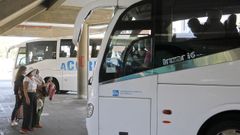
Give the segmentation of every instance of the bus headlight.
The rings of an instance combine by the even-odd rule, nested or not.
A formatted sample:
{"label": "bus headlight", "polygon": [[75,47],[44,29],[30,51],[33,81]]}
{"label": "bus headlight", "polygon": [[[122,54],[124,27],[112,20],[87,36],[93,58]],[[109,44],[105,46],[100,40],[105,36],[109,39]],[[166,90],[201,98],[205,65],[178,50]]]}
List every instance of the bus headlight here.
{"label": "bus headlight", "polygon": [[87,118],[90,118],[93,114],[94,109],[94,105],[92,103],[88,103],[87,108]]}

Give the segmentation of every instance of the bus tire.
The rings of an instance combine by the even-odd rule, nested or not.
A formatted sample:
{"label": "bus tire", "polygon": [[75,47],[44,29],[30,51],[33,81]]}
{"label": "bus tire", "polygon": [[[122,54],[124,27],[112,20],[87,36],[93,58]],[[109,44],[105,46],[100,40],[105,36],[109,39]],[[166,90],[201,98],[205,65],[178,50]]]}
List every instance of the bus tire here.
{"label": "bus tire", "polygon": [[[56,92],[57,94],[60,93],[59,84],[57,79],[53,77],[51,78],[53,78],[52,82],[54,83],[56,88]],[[44,77],[44,81],[47,82],[50,77],[46,77],[45,79]]]}
{"label": "bus tire", "polygon": [[70,91],[65,90],[61,90],[60,92],[61,94],[65,94],[69,92]]}
{"label": "bus tire", "polygon": [[234,118],[234,113],[232,116],[228,117],[221,118],[221,120],[220,121],[216,121],[208,127],[205,133],[205,135],[240,135],[240,120],[239,116],[235,116]]}

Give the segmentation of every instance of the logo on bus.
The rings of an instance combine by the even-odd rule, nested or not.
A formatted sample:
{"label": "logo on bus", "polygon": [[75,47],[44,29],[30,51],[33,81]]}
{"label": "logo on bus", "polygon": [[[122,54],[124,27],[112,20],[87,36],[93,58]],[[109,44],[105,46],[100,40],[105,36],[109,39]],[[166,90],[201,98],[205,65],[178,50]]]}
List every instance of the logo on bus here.
{"label": "logo on bus", "polygon": [[[75,71],[79,68],[78,67],[77,61],[69,60],[69,61],[61,63],[61,65],[60,69],[64,71]],[[89,71],[93,71],[94,68],[96,64],[96,61],[89,61],[88,64],[88,69]]]}
{"label": "logo on bus", "polygon": [[119,96],[119,90],[113,90],[112,92],[112,96]]}

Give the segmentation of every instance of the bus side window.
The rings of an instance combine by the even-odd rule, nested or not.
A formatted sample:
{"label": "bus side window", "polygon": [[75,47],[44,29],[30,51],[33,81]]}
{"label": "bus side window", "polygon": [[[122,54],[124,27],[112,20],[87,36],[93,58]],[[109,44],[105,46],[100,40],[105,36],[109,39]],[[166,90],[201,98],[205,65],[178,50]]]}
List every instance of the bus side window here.
{"label": "bus side window", "polygon": [[77,56],[77,52],[78,51],[74,50],[70,53],[70,57],[76,57]]}
{"label": "bus side window", "polygon": [[30,64],[38,62],[43,60],[52,59],[56,59],[53,56],[54,52],[56,52],[56,43],[58,42],[54,41],[38,41],[34,42],[30,42],[26,44],[27,48],[27,64]]}
{"label": "bus side window", "polygon": [[60,57],[66,57],[67,55],[67,53],[66,52],[61,50],[60,53]]}
{"label": "bus side window", "polygon": [[76,57],[77,55],[77,47],[73,44],[71,39],[61,39],[60,46],[60,51],[59,55],[60,54],[59,56],[63,58],[65,57],[69,58],[70,57]]}
{"label": "bus side window", "polygon": [[[194,66],[188,66],[193,62],[192,60],[197,58],[215,54],[237,48],[239,47],[239,34],[237,28],[237,23],[234,17],[231,32],[224,36],[223,37],[221,32],[216,33],[212,32],[205,31],[201,33],[194,33],[195,28],[190,34],[190,27],[185,27],[191,25],[193,20],[199,19],[201,22],[201,24],[207,20],[205,18],[197,17],[192,17],[189,22],[186,15],[186,17],[183,16],[183,19],[179,18],[179,20],[173,20],[168,26],[172,28],[168,32],[158,36],[154,37],[155,42],[154,51],[154,67],[157,68],[164,66],[169,66],[169,71],[172,71],[169,65],[173,65],[173,67],[180,69],[184,69],[186,66],[191,67],[196,67]],[[222,21],[226,20],[226,22],[232,18],[236,13],[232,13],[232,15],[224,15]],[[173,37],[165,39],[164,35],[169,35]],[[217,57],[216,60],[221,59],[221,57]],[[175,67],[179,65],[183,67]],[[183,62],[187,60],[189,62]],[[205,11],[202,12],[205,13]],[[228,20],[225,19],[228,18]],[[198,60],[193,60],[196,61]],[[187,24],[188,21],[188,25]]]}
{"label": "bus side window", "polygon": [[55,59],[56,59],[56,52],[52,52],[52,58]]}
{"label": "bus side window", "polygon": [[49,51],[45,51],[44,54],[44,59],[52,59],[52,52],[48,50]]}

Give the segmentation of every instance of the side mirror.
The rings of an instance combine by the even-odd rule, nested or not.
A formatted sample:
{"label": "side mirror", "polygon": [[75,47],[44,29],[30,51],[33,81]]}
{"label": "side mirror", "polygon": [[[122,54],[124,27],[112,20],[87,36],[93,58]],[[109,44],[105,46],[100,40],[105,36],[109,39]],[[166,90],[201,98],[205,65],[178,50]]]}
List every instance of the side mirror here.
{"label": "side mirror", "polygon": [[91,76],[88,80],[88,85],[92,85],[93,77]]}

